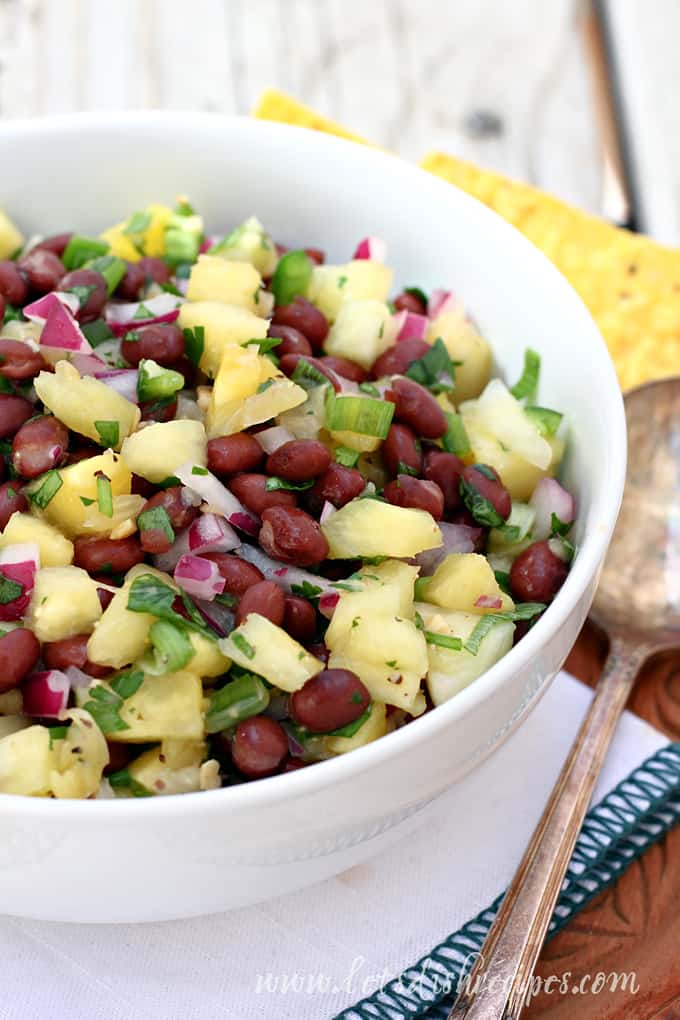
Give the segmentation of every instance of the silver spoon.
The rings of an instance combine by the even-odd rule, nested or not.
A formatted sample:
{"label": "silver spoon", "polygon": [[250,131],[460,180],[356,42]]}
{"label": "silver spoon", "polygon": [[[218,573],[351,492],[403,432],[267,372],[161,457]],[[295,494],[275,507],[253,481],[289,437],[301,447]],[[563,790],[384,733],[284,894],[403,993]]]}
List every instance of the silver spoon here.
{"label": "silver spoon", "polygon": [[643,385],[625,396],[629,457],[622,507],[590,616],[609,634],[610,650],[591,704],[539,822],[459,999],[449,1014],[449,1020],[517,1020],[523,1008],[532,977],[584,816],[618,721],[642,664],[655,652],[680,645],[680,377]]}

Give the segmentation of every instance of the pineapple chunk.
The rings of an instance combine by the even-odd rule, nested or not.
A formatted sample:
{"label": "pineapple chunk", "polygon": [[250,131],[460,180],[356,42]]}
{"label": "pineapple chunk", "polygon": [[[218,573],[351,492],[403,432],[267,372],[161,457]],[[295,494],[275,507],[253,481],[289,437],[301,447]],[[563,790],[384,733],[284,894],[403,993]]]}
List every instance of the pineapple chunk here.
{"label": "pineapple chunk", "polygon": [[527,501],[541,478],[547,475],[553,475],[562,458],[564,451],[564,442],[558,437],[552,437],[546,440],[551,452],[551,461],[549,467],[544,470],[531,463],[515,452],[508,449],[503,440],[491,435],[486,429],[478,413],[476,402],[462,405],[461,412],[463,421],[472,449],[475,461],[494,467],[514,500]]}
{"label": "pineapple chunk", "polygon": [[73,566],[43,567],[37,571],[33,593],[26,617],[26,622],[40,642],[51,642],[75,635],[90,632],[102,614],[96,583],[83,569]]}
{"label": "pineapple chunk", "polygon": [[97,623],[88,641],[87,650],[88,659],[95,663],[118,669],[128,665],[141,657],[149,644],[149,631],[156,619],[152,614],[135,612],[126,609],[131,586],[137,576],[149,573],[172,585],[172,580],[168,575],[145,564],[137,564],[127,573],[124,584],[116,593]]}
{"label": "pineapple chunk", "polygon": [[0,259],[9,259],[22,247],[24,240],[23,236],[19,230],[4,211],[0,208]]}
{"label": "pineapple chunk", "polygon": [[262,314],[260,299],[261,277],[255,268],[247,262],[226,260],[217,256],[202,254],[190,272],[187,294],[188,301],[217,301],[239,306],[257,314]]}
{"label": "pineapple chunk", "polygon": [[210,438],[239,432],[251,425],[266,421],[306,401],[306,391],[290,380],[279,374],[271,360],[258,354],[254,348],[234,346],[224,349],[218,374],[213,387],[206,415],[206,427]]}
{"label": "pineapple chunk", "polygon": [[318,439],[320,432],[325,428],[325,407],[326,387],[321,385],[308,390],[304,401],[284,412],[280,413],[277,420],[279,424],[289,430],[296,439]]}
{"label": "pineapple chunk", "polygon": [[492,365],[492,353],[490,345],[481,336],[473,324],[466,319],[462,308],[456,312],[443,312],[430,324],[427,335],[428,342],[433,343],[437,338],[441,337],[453,361],[458,363],[455,370],[455,387],[454,396],[456,403],[477,397],[489,381]]}
{"label": "pineapple chunk", "polygon": [[368,435],[348,430],[337,430],[330,433],[331,438],[337,445],[347,447],[362,454],[367,454],[377,451],[381,446],[383,441],[378,437]]}
{"label": "pineapple chunk", "polygon": [[326,745],[329,751],[335,754],[343,754],[363,746],[387,734],[386,706],[379,702],[372,702],[370,714],[367,719],[357,732],[351,737],[326,737]]}
{"label": "pineapple chunk", "polygon": [[127,743],[140,743],[171,738],[177,740],[200,740],[203,736],[203,697],[201,681],[195,674],[185,670],[158,676],[146,675],[139,689],[123,702],[120,709],[120,717],[128,728],[110,733],[109,740]]}
{"label": "pineapple chunk", "polygon": [[[512,648],[515,625],[512,621],[497,621],[481,642],[477,654],[473,655],[465,649],[458,651],[431,644],[426,645],[429,663],[427,685],[433,704],[439,705],[448,700],[481,675]],[[422,617],[426,628],[445,635],[458,637],[465,643],[481,619],[477,614],[442,610],[427,603],[416,603],[415,608]]]}
{"label": "pineapple chunk", "polygon": [[167,422],[151,423],[127,438],[123,444],[121,455],[127,466],[132,472],[154,483],[158,483],[173,475],[175,470],[183,464],[189,462],[201,466],[207,465],[207,440],[204,426],[200,421],[181,419]]}
{"label": "pineapple chunk", "polygon": [[552,458],[552,449],[537,427],[525,413],[522,405],[510,392],[504,383],[499,379],[493,379],[487,386],[472,408],[465,404],[461,405],[461,411],[472,411],[480,427],[503,443],[504,447],[543,471],[549,469]]}
{"label": "pineapple chunk", "polygon": [[188,750],[180,761],[170,760],[168,745],[180,743],[175,741],[164,741],[160,746],[146,751],[132,762],[127,769],[132,780],[140,784],[153,795],[165,795],[200,791],[200,767],[206,756],[206,744],[201,741],[182,741],[181,745]]}
{"label": "pineapple chunk", "polygon": [[372,499],[357,498],[336,511],[322,526],[322,530],[329,544],[329,557],[346,559],[384,555],[396,557],[412,557],[422,551],[442,546],[441,531],[431,515],[423,510],[399,507]]}
{"label": "pineapple chunk", "polygon": [[[483,615],[508,611],[514,609],[514,601],[500,589],[490,565],[483,555],[472,553],[454,553],[444,557],[427,585],[426,594],[427,601],[444,608]],[[501,604],[488,606],[478,604],[480,599],[499,602]]]}
{"label": "pineapple chunk", "polygon": [[392,316],[388,307],[383,301],[373,300],[345,300],[340,307],[324,345],[327,354],[347,358],[356,362],[368,370],[378,356],[384,352],[395,341],[396,331]]}
{"label": "pineapple chunk", "polygon": [[130,234],[131,218],[115,225],[103,232],[100,236],[110,244],[110,254],[136,263],[143,255],[161,257],[165,254],[165,231],[174,214],[172,208],[158,204],[151,204],[142,211],[145,220],[143,229]]}
{"label": "pineapple chunk", "polygon": [[65,720],[71,720],[70,725],[64,738],[54,742],[52,756],[52,768],[50,772],[50,789],[56,798],[86,798],[96,795],[101,782],[103,770],[109,761],[109,753],[107,743],[101,731],[87,711],[75,708],[65,713]]}
{"label": "pineapple chunk", "polygon": [[271,238],[265,231],[259,220],[253,216],[236,228],[212,249],[209,254],[231,260],[248,262],[252,264],[263,277],[269,277],[273,275],[278,259],[276,248]]}
{"label": "pineapple chunk", "polygon": [[199,364],[201,369],[211,378],[215,377],[219,369],[223,352],[227,347],[241,344],[250,339],[261,339],[267,336],[269,324],[267,318],[257,316],[253,312],[235,305],[227,305],[220,301],[198,301],[181,304],[178,322],[180,327],[193,329],[198,326],[202,326],[204,330],[204,347]]}
{"label": "pineapple chunk", "polygon": [[386,302],[392,285],[393,271],[379,262],[368,260],[354,260],[342,265],[328,265],[314,266],[309,291],[307,296],[323,313],[330,322],[334,321],[344,301],[372,300],[379,302]]}
{"label": "pineapple chunk", "polygon": [[[114,505],[117,496],[130,494],[131,484],[131,472],[120,456],[109,450],[99,455],[78,462],[60,469],[58,473],[62,484],[45,508],[41,509],[34,502],[33,512],[46,520],[70,538],[90,532],[87,522],[89,508],[97,505],[97,483],[96,476],[101,473],[110,479]],[[39,489],[41,483],[40,478],[29,487],[29,492]],[[88,507],[83,503],[83,499],[93,501]]]}
{"label": "pineapple chunk", "polygon": [[102,512],[96,502],[86,507],[82,527],[82,533],[90,535],[108,535],[113,539],[120,539],[133,534],[138,529],[136,520],[146,501],[142,496],[132,494],[128,495],[123,494],[113,497],[113,511],[111,516]]}
{"label": "pineapple chunk", "polygon": [[293,692],[301,688],[309,678],[324,669],[323,663],[308,652],[282,629],[260,614],[250,613],[242,624],[218,643],[222,652],[239,665],[256,673],[281,690]]}
{"label": "pineapple chunk", "polygon": [[377,612],[364,615],[355,618],[348,638],[332,649],[329,659],[329,668],[347,668],[356,673],[368,689],[374,700],[408,710],[413,707],[420,688],[421,679],[426,675],[428,667],[427,648],[423,633],[412,622],[397,615]]}
{"label": "pineapple chunk", "polygon": [[414,584],[419,572],[419,568],[397,560],[388,560],[378,565],[365,567],[360,574],[361,584],[370,589],[376,585],[395,586],[399,593],[399,604],[396,611],[401,615],[411,618],[413,614]]}
{"label": "pineapple chunk", "polygon": [[15,794],[30,796],[47,796],[50,791],[50,775],[52,765],[49,732],[47,727],[35,725],[11,734],[0,739],[0,793]]}
{"label": "pineapple chunk", "polygon": [[40,562],[43,567],[69,566],[73,561],[74,549],[73,543],[67,538],[55,527],[46,521],[28,513],[14,512],[0,537],[0,548],[15,544],[34,543],[38,545],[40,553]]}
{"label": "pineapple chunk", "polygon": [[231,660],[224,655],[216,643],[209,640],[197,632],[191,632],[188,636],[195,653],[184,668],[203,679],[217,677],[227,672],[231,665]]}
{"label": "pineapple chunk", "polygon": [[76,368],[67,361],[61,360],[56,364],[54,372],[41,371],[34,383],[36,392],[46,407],[69,428],[101,444],[101,436],[96,426],[97,422],[108,425],[115,422],[118,427],[118,440],[113,447],[118,450],[123,440],[135,430],[140,420],[140,409],[101,381],[89,376],[81,377]]}
{"label": "pineapple chunk", "polygon": [[[328,648],[337,648],[349,642],[358,621],[363,617],[370,618],[376,615],[401,615],[401,593],[397,585],[373,582],[372,586],[365,590],[350,592],[342,592],[325,635],[325,642]],[[412,597],[411,603],[403,615],[412,616]]]}

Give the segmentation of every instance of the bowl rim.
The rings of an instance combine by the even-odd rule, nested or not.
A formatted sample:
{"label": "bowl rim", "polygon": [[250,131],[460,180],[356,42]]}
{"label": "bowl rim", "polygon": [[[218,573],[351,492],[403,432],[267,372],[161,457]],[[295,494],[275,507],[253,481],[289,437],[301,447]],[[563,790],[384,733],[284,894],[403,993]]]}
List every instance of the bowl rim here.
{"label": "bowl rim", "polygon": [[[12,118],[0,122],[0,136],[87,133],[110,125],[119,127],[150,126],[178,131],[204,123],[227,130],[289,138],[294,145],[325,148],[333,156],[365,163],[367,173],[388,173],[405,187],[429,189],[445,204],[474,207],[476,216],[491,229],[506,235],[534,272],[548,278],[581,319],[583,334],[588,336],[591,347],[590,373],[598,379],[598,391],[610,437],[608,456],[594,491],[591,516],[596,523],[585,536],[565,584],[549,608],[523,639],[478,679],[447,702],[391,734],[354,751],[306,768],[231,787],[164,797],[89,800],[40,798],[0,793],[0,812],[44,821],[53,820],[78,822],[105,817],[119,821],[179,817],[199,811],[207,814],[246,807],[254,809],[285,798],[291,801],[347,780],[408,751],[434,733],[455,724],[491,697],[506,675],[522,671],[555,636],[582,599],[604,557],[622,500],[626,466],[626,429],[623,399],[614,367],[602,337],[581,298],[550,260],[512,225],[471,195],[392,153],[304,127],[247,117],[208,112],[146,110],[75,113],[35,118]],[[536,693],[536,697],[546,688],[545,682]]]}

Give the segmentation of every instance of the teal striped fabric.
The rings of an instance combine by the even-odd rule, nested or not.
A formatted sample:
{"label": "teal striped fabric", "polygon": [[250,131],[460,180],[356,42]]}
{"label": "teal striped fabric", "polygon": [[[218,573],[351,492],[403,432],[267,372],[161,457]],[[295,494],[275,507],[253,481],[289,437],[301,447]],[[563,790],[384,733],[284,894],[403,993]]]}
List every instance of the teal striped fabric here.
{"label": "teal striped fabric", "polygon": [[[561,929],[585,904],[614,881],[636,858],[680,821],[680,745],[680,741],[660,749],[588,812],[567,872],[567,876],[550,925],[549,938]],[[503,895],[380,991],[339,1014],[334,1020],[401,1020],[415,1018],[423,1020],[445,1020],[454,1000],[459,980],[481,947]]]}

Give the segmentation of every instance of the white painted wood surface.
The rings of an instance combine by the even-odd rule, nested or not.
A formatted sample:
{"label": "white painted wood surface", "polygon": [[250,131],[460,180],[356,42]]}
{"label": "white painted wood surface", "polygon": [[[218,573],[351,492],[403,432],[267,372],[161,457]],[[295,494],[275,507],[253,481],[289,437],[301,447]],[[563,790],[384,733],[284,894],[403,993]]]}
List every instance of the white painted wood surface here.
{"label": "white painted wood surface", "polygon": [[[579,29],[580,0],[114,0],[0,0],[0,116],[28,116],[70,111],[154,107],[249,112],[263,88],[273,86],[285,90],[364,135],[414,160],[435,146],[528,180],[597,213],[602,207],[601,161],[590,78]],[[680,26],[679,0],[608,0],[615,13],[615,33],[626,70],[626,97],[644,139],[636,164],[651,227],[667,239],[680,242],[679,131],[672,132],[672,145],[666,145],[668,125],[678,123],[669,76],[675,72],[671,25]],[[478,110],[494,112],[503,122],[500,135],[478,138],[465,129],[467,117]],[[645,195],[645,180],[654,181],[653,199]]]}

